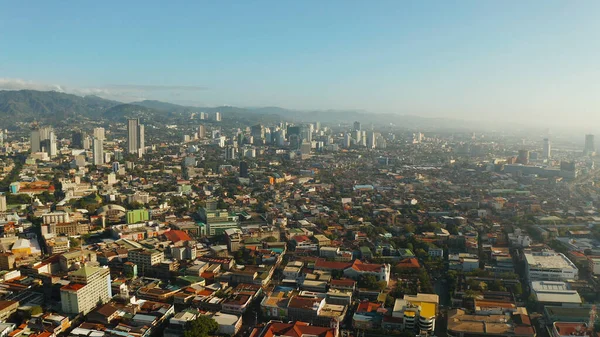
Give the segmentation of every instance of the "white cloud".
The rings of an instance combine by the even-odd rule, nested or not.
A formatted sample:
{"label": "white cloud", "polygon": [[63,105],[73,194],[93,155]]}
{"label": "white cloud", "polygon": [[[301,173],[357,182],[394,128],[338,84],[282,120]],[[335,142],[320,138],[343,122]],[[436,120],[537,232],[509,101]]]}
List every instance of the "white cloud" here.
{"label": "white cloud", "polygon": [[29,89],[34,90],[53,91],[64,92],[66,91],[64,87],[60,85],[56,84],[51,84],[29,81],[21,79],[15,78],[0,78],[0,90],[16,90]]}
{"label": "white cloud", "polygon": [[143,100],[153,96],[158,93],[165,92],[198,91],[208,89],[200,86],[168,85],[136,85],[128,84],[124,85],[114,84],[96,87],[67,87],[64,85],[25,80],[18,78],[0,78],[0,90],[22,90],[26,89],[31,90],[50,91],[54,91],[73,94],[81,96],[94,95],[107,99],[123,102],[130,102]]}

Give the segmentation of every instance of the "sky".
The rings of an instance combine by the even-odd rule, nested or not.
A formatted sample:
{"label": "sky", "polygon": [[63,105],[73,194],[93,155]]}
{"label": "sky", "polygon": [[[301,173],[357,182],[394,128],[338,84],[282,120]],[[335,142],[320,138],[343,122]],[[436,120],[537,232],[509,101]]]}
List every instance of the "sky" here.
{"label": "sky", "polygon": [[600,124],[600,1],[417,1],[391,0],[360,1],[348,0],[256,1],[252,0],[220,1],[42,1],[37,2],[0,0],[0,89],[22,89],[57,90],[82,95],[91,94],[127,102],[143,99],[155,99],[188,105],[207,106],[231,105],[244,107],[277,106],[295,109],[346,109],[436,117],[561,125]]}

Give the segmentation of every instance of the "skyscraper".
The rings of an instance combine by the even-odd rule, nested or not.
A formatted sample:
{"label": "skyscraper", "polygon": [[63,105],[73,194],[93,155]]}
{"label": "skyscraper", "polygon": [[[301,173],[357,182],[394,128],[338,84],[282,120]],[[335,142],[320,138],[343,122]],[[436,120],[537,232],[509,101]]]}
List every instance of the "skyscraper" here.
{"label": "skyscraper", "polygon": [[367,134],[366,144],[368,149],[374,149],[376,146],[376,136],[375,132],[372,132],[372,131]]}
{"label": "skyscraper", "polygon": [[82,131],[78,130],[77,130],[72,133],[71,146],[72,148],[79,149],[83,149],[84,147],[83,140],[84,142],[85,135]]}
{"label": "skyscraper", "polygon": [[592,134],[585,135],[584,155],[591,155],[595,153],[594,135]]}
{"label": "skyscraper", "polygon": [[305,125],[300,128],[300,137],[302,142],[304,142],[305,141],[310,143],[312,140],[312,133],[310,127],[310,125]]}
{"label": "skyscraper", "polygon": [[30,143],[31,153],[41,152],[41,147],[40,130],[38,129],[33,129],[32,131],[31,129]]}
{"label": "skyscraper", "polygon": [[102,139],[94,138],[93,141],[93,164],[96,165],[103,165],[104,163],[103,141]]}
{"label": "skyscraper", "polygon": [[127,148],[129,154],[136,154],[140,157],[143,155],[145,146],[144,141],[144,125],[140,124],[139,119],[129,119],[127,127],[128,135],[128,139]]}
{"label": "skyscraper", "polygon": [[47,151],[50,157],[52,158],[56,156],[57,154],[57,138],[55,133],[54,130],[50,130],[48,138],[49,142],[49,147]]}
{"label": "skyscraper", "polygon": [[0,197],[0,212],[5,212],[7,209],[7,205],[6,196],[3,194],[1,194]]}
{"label": "skyscraper", "polygon": [[519,150],[517,160],[517,162],[521,164],[526,165],[529,163],[529,151],[525,150]]}
{"label": "skyscraper", "polygon": [[350,148],[351,144],[351,140],[352,138],[350,134],[351,133],[346,133],[344,137],[343,146],[343,147],[348,148]]}
{"label": "skyscraper", "polygon": [[248,178],[249,177],[248,168],[248,163],[244,161],[240,161],[239,168],[239,173],[240,177],[244,178]]}
{"label": "skyscraper", "polygon": [[206,137],[206,128],[205,126],[201,124],[198,128],[198,138],[202,139]]}
{"label": "skyscraper", "polygon": [[93,132],[93,136],[98,139],[103,141],[106,139],[105,136],[105,129],[101,127],[97,127],[99,128],[94,128]]}
{"label": "skyscraper", "polygon": [[551,144],[548,138],[544,138],[543,151],[543,157],[546,159],[550,159],[551,157]]}
{"label": "skyscraper", "polygon": [[263,140],[265,136],[265,129],[263,125],[259,124],[258,124],[251,127],[251,135],[253,138],[253,144],[258,145],[262,144]]}
{"label": "skyscraper", "polygon": [[353,126],[353,130],[356,131],[361,131],[361,123],[359,121],[355,121]]}
{"label": "skyscraper", "polygon": [[220,112],[215,112],[215,121],[220,122],[222,118],[222,116]]}

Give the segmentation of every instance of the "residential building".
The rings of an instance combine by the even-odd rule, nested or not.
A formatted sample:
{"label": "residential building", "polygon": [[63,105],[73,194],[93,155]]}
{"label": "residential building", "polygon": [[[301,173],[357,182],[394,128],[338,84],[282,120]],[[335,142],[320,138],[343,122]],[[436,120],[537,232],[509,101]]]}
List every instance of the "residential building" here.
{"label": "residential building", "polygon": [[374,275],[378,281],[384,281],[389,284],[390,278],[391,266],[388,264],[372,264],[364,263],[359,260],[354,260],[352,264],[348,267],[344,269],[344,275],[349,278],[357,280],[361,275]]}
{"label": "residential building", "polygon": [[69,314],[87,314],[100,303],[107,303],[112,297],[110,271],[107,267],[102,268],[85,265],[83,267],[69,275],[71,283],[62,287],[60,292],[61,298],[62,312]]}
{"label": "residential building", "polygon": [[18,307],[19,307],[19,301],[3,300],[1,301],[0,302],[0,322],[6,322],[7,319],[16,312]]}
{"label": "residential building", "polygon": [[531,321],[524,308],[518,308],[517,312],[511,314],[493,315],[475,315],[467,314],[463,309],[453,309],[448,312],[447,325],[447,331],[448,337],[484,337],[488,336],[505,337],[535,337],[536,333],[531,323]]}
{"label": "residential building", "polygon": [[156,250],[136,249],[138,250],[130,250],[128,253],[128,261],[133,263],[137,265],[139,273],[143,275],[145,271],[161,263],[164,259],[164,253],[160,251]]}

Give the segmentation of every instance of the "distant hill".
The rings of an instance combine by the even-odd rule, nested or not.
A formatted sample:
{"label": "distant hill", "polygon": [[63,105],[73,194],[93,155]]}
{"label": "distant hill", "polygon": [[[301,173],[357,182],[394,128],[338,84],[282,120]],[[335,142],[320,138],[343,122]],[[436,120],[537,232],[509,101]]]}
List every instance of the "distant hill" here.
{"label": "distant hill", "polygon": [[191,113],[192,111],[196,111],[200,108],[189,107],[170,103],[154,100],[146,100],[142,101],[129,103],[131,104],[141,106],[148,108],[162,111],[182,113]]}
{"label": "distant hill", "polygon": [[211,114],[218,111],[222,112],[225,119],[235,120],[241,125],[246,125],[254,123],[267,123],[280,121],[337,123],[348,124],[356,120],[360,121],[364,124],[385,125],[393,124],[402,127],[422,129],[464,129],[477,127],[476,123],[470,123],[460,120],[441,118],[432,118],[393,114],[379,114],[353,110],[324,110],[320,111],[294,110],[278,107],[267,107],[243,108],[230,106],[210,107],[198,107],[186,106],[153,100],[148,100],[126,104],[93,96],[80,96],[52,91],[19,90],[21,91],[0,91],[0,127],[11,127],[20,122],[28,123],[34,121],[55,125],[65,124],[82,117],[92,119],[103,118],[114,121],[123,121],[128,117],[140,118],[158,123],[189,123],[191,113],[203,111]]}
{"label": "distant hill", "polygon": [[138,118],[145,119],[156,118],[161,112],[155,109],[149,108],[142,106],[134,104],[120,104],[107,109],[101,116],[109,120],[119,120],[124,122],[126,118]]}
{"label": "distant hill", "polygon": [[75,95],[51,91],[19,90],[21,91],[0,91],[0,123],[5,126],[19,122],[30,122],[34,120],[49,122],[57,122],[72,118],[79,116],[91,117],[92,118],[100,115],[110,108],[121,103],[94,96],[89,96],[83,97]]}

